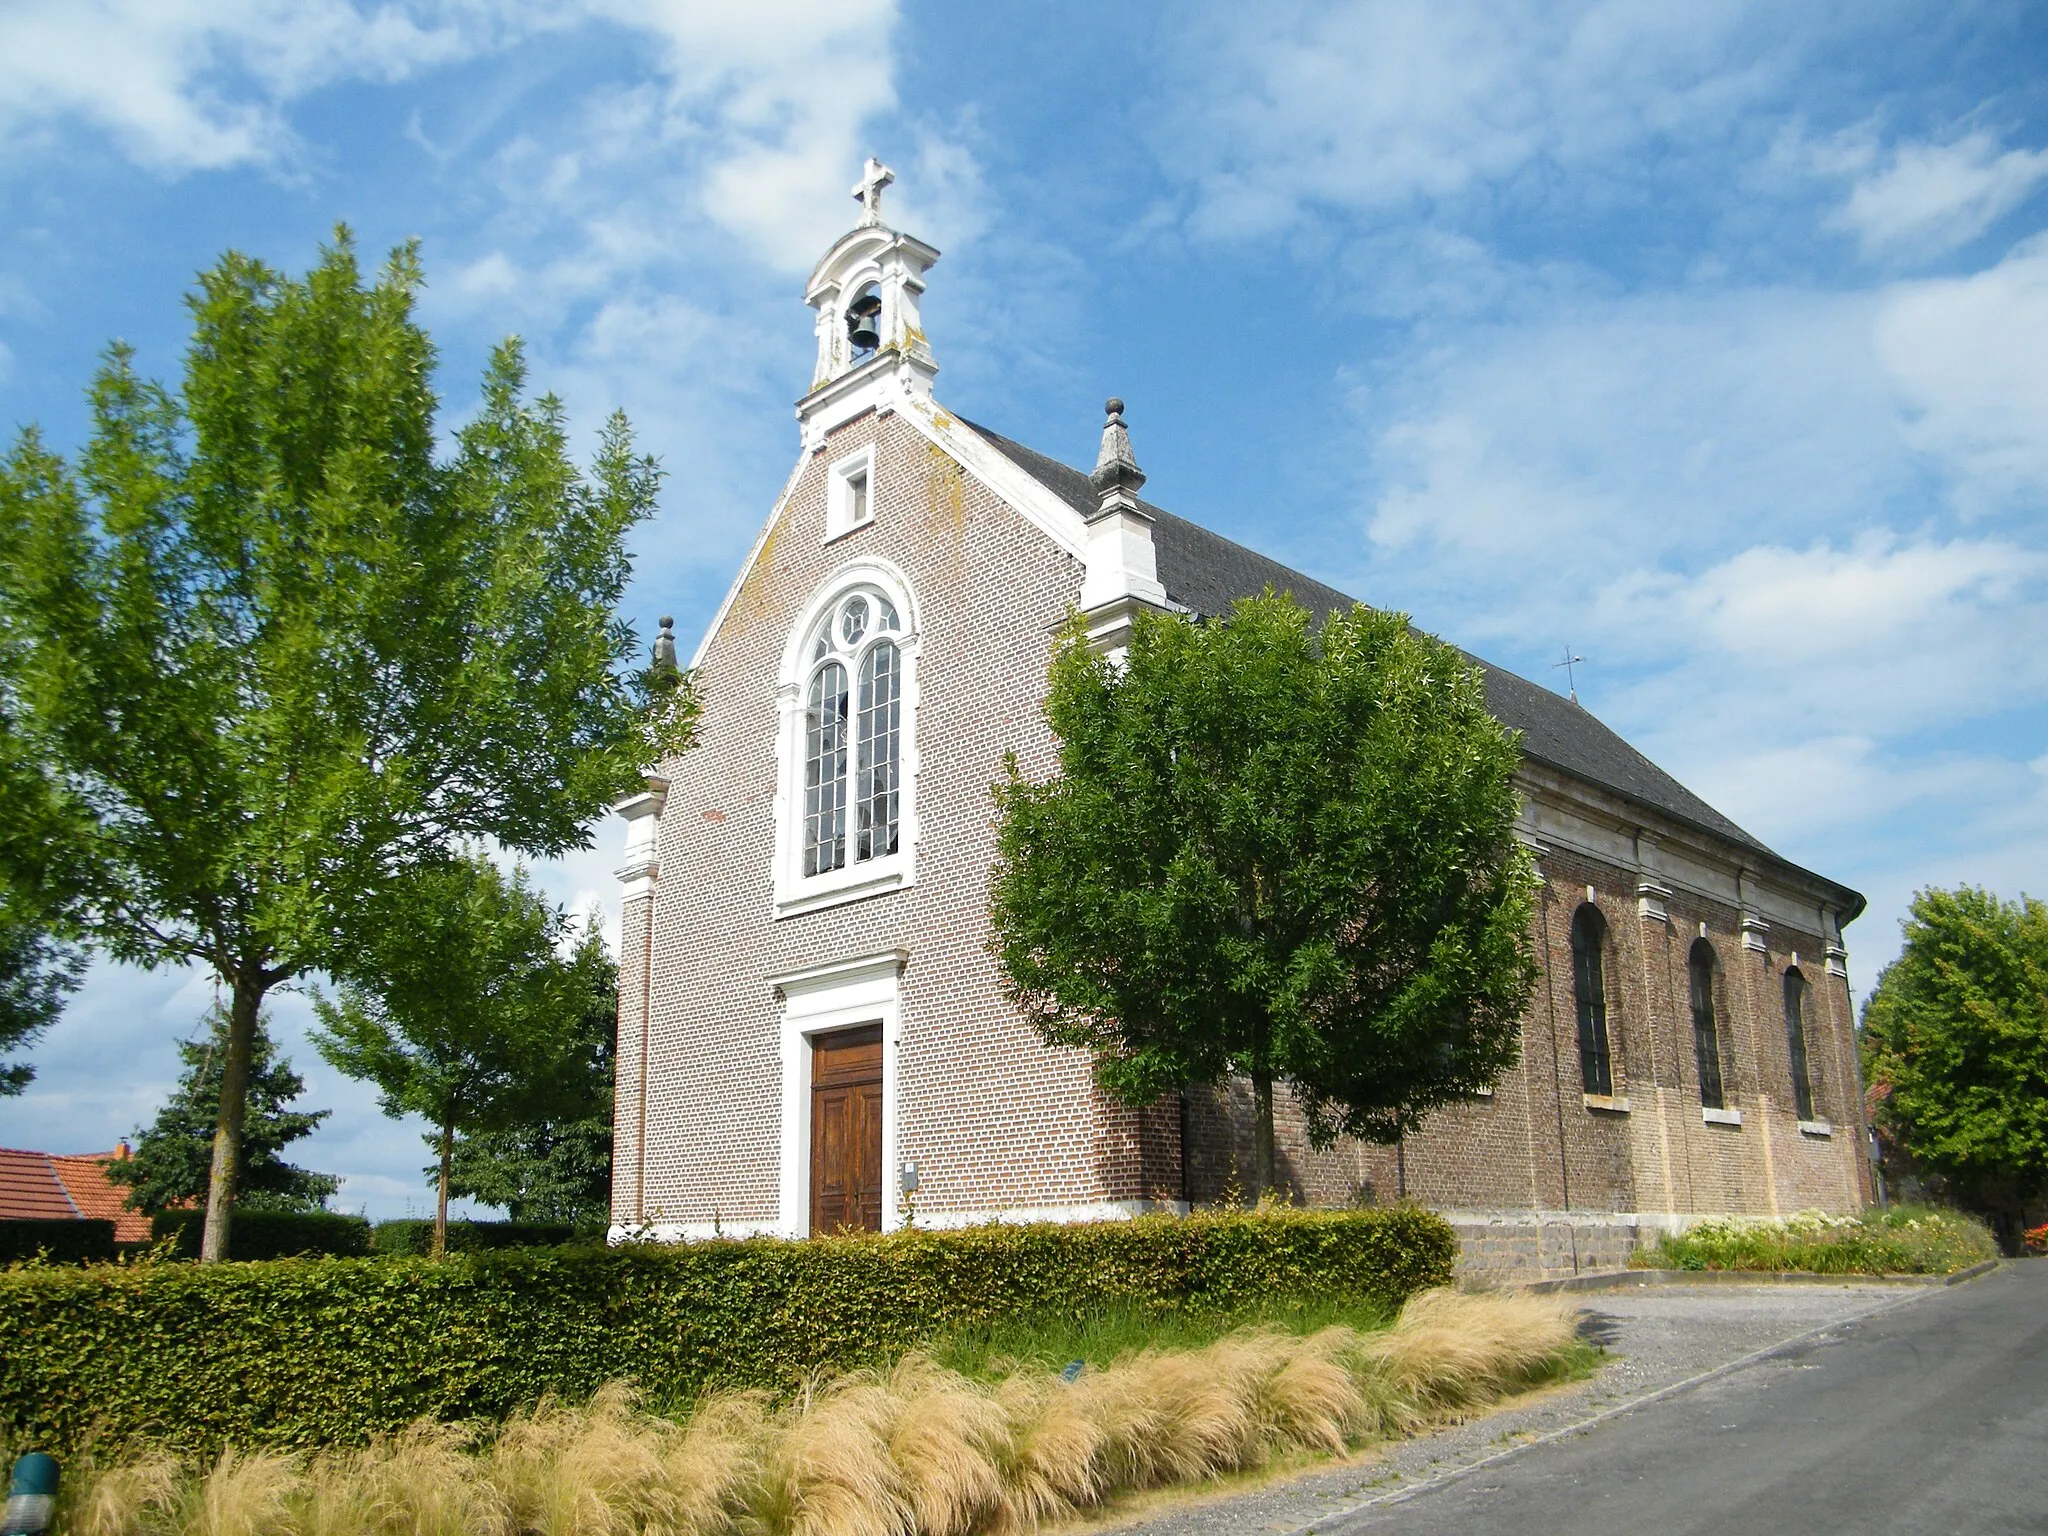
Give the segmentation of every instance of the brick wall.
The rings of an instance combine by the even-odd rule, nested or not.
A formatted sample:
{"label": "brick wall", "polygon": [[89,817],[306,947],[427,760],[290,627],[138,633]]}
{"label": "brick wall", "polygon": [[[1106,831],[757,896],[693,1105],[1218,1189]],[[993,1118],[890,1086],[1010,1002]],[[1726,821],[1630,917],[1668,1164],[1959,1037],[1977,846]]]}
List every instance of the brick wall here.
{"label": "brick wall", "polygon": [[[1080,588],[1080,564],[898,417],[868,415],[839,428],[806,464],[701,662],[704,717],[698,746],[662,767],[672,783],[659,834],[660,878],[654,901],[625,911],[614,1213],[619,1222],[769,1224],[779,1215],[781,1005],[766,978],[807,965],[893,949],[906,950],[897,1076],[898,1156],[918,1162],[921,1216],[1252,1195],[1249,1086],[1230,1081],[1135,1113],[1103,1102],[1081,1054],[1044,1048],[1005,999],[987,939],[987,886],[995,842],[990,790],[1011,751],[1027,776],[1049,772],[1054,750],[1040,707],[1051,634]],[[1536,939],[1541,968],[1517,1066],[1489,1094],[1443,1112],[1398,1148],[1346,1142],[1316,1152],[1285,1089],[1275,1096],[1281,1183],[1289,1198],[1320,1205],[1410,1198],[1463,1215],[1486,1248],[1546,1266],[1559,1255],[1624,1251],[1636,1228],[1603,1212],[1667,1219],[1689,1213],[1855,1207],[1867,1194],[1847,981],[1827,971],[1821,934],[1774,928],[1748,948],[1738,905],[1677,893],[1658,919],[1639,910],[1637,868],[1568,849],[1545,850]],[[779,920],[772,909],[779,670],[792,623],[835,568],[862,554],[884,555],[907,573],[920,616],[916,881],[906,889]],[[1570,949],[1571,920],[1588,887],[1608,926],[1607,991],[1615,1080],[1611,1107],[1588,1106],[1581,1092]],[[1718,955],[1717,1002],[1733,1126],[1702,1123],[1686,982],[1686,950],[1703,926]],[[1832,1138],[1802,1133],[1792,1110],[1781,984],[1795,953],[1812,990],[1807,1024],[1818,1115],[1835,1124]],[[872,443],[877,452],[873,523],[824,543],[825,484],[830,463]]]}

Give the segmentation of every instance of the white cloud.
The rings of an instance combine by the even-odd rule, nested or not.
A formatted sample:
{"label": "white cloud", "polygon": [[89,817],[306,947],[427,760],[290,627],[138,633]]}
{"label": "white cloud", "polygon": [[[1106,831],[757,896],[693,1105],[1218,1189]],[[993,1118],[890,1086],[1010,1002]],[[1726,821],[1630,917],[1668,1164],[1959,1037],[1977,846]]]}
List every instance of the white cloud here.
{"label": "white cloud", "polygon": [[1206,234],[1252,236],[1284,227],[1308,207],[1331,206],[1370,212],[1459,197],[1477,187],[1506,181],[1538,163],[1579,164],[1611,158],[1620,148],[1697,123],[1719,137],[1772,74],[1770,50],[1741,46],[1748,7],[1725,2],[1673,7],[1629,0],[1558,4],[1398,0],[1370,6],[1285,3],[1232,7],[1183,31],[1184,75],[1156,136],[1156,152],[1200,189],[1196,226]]}
{"label": "white cloud", "polygon": [[1943,465],[1953,478],[1957,507],[1968,516],[2014,505],[2037,516],[2048,493],[2048,235],[2026,242],[1993,268],[1962,278],[1899,284],[1886,292],[1876,319],[1876,350],[1906,408],[1905,440]]}
{"label": "white cloud", "polygon": [[59,4],[15,4],[0,10],[0,133],[21,136],[73,115],[107,131],[140,165],[175,172],[277,162],[295,142],[281,103],[343,77],[391,80],[460,55],[475,46],[476,26],[457,19],[426,21],[406,7],[387,4],[366,12],[342,0],[68,0]]}
{"label": "white cloud", "polygon": [[[1874,155],[1837,217],[1841,224],[1856,234],[1866,256],[1928,257],[1955,249],[1982,234],[1993,222],[2025,200],[2048,175],[2048,151],[2001,150],[1998,138],[1980,128],[1946,143],[1921,142],[1898,145],[1878,164]],[[1840,163],[1853,164],[1866,156],[1849,154]]]}

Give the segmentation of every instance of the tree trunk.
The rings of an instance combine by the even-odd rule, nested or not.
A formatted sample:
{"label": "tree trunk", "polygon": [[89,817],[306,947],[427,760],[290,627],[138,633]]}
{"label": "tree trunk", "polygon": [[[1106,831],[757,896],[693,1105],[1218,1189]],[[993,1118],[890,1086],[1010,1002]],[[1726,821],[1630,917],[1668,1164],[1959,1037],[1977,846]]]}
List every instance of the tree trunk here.
{"label": "tree trunk", "polygon": [[1256,1185],[1255,1199],[1263,1199],[1275,1188],[1275,1149],[1273,1103],[1273,1079],[1270,1071],[1254,1069],[1253,1075],[1255,1103],[1255,1129],[1254,1174]]}
{"label": "tree trunk", "polygon": [[201,1263],[218,1262],[228,1258],[235,1189],[238,1180],[242,1154],[242,1138],[256,1032],[264,988],[259,972],[246,968],[232,977],[232,992],[220,1100],[217,1117],[201,1251]]}
{"label": "tree trunk", "polygon": [[453,1123],[444,1123],[441,1129],[435,1230],[430,1248],[430,1256],[436,1258],[444,1256],[446,1250],[447,1216],[452,1155]]}

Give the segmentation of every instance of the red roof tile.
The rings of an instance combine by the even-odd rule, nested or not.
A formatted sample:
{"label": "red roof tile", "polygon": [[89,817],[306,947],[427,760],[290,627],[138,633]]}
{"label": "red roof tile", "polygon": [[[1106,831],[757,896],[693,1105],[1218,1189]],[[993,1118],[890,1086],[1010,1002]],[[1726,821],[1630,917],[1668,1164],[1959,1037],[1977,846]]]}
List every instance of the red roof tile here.
{"label": "red roof tile", "polygon": [[47,1153],[0,1148],[0,1219],[77,1219],[82,1215],[58,1179]]}
{"label": "red roof tile", "polygon": [[81,1155],[52,1155],[51,1162],[58,1179],[72,1202],[84,1217],[110,1220],[115,1223],[115,1237],[118,1242],[144,1242],[151,1237],[150,1220],[145,1214],[123,1208],[129,1189],[108,1179],[106,1165],[121,1155],[117,1152]]}

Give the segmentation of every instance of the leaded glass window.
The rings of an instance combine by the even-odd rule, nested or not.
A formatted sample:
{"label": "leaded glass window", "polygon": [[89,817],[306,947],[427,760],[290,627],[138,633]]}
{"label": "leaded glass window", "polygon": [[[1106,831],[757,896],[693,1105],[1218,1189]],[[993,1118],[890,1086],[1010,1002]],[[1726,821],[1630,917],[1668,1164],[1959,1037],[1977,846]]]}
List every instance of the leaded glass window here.
{"label": "leaded glass window", "polygon": [[809,691],[806,720],[804,874],[815,875],[843,867],[846,861],[847,746],[847,672],[837,661],[829,661],[814,674]]}
{"label": "leaded glass window", "polygon": [[1612,1094],[1611,1052],[1605,1003],[1603,949],[1606,926],[1597,908],[1590,904],[1581,905],[1573,920],[1571,938],[1579,1049],[1584,1093],[1606,1097]]}
{"label": "leaded glass window", "polygon": [[886,641],[869,648],[861,662],[859,678],[859,709],[856,732],[856,859],[864,860],[896,853],[898,844],[898,796],[900,717],[900,655],[895,645]]}
{"label": "leaded glass window", "polygon": [[896,641],[903,627],[896,604],[876,588],[864,586],[841,594],[822,615],[809,642],[810,674],[805,698],[803,876],[818,876],[899,852],[902,790],[904,655]]}
{"label": "leaded glass window", "polygon": [[1815,1119],[1810,1069],[1803,1015],[1807,985],[1801,972],[1796,968],[1787,970],[1784,980],[1784,1008],[1789,1052],[1791,1080],[1798,1119],[1808,1121]]}
{"label": "leaded glass window", "polygon": [[1708,941],[1702,937],[1693,944],[1689,958],[1690,992],[1701,1099],[1703,1106],[1717,1110],[1725,1107],[1721,1053],[1715,1014],[1714,991],[1715,954]]}

